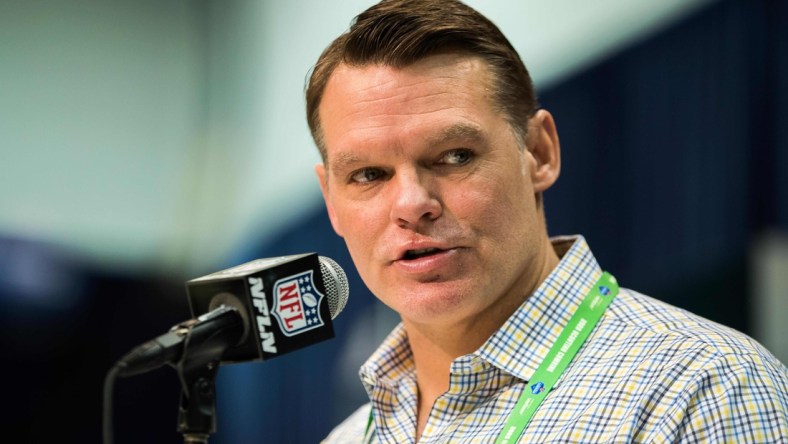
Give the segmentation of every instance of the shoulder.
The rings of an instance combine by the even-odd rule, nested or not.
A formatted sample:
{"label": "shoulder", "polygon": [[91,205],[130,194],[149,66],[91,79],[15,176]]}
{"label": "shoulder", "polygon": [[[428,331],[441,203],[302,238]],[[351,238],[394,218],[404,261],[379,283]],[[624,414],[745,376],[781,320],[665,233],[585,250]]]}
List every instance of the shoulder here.
{"label": "shoulder", "polygon": [[629,289],[623,289],[608,310],[608,327],[614,329],[622,329],[635,336],[676,346],[681,345],[681,349],[687,350],[694,349],[718,358],[722,357],[763,360],[774,366],[785,368],[762,345],[747,335],[684,310]]}
{"label": "shoulder", "polygon": [[[650,418],[645,421],[654,432],[663,433],[657,440],[673,440],[691,436],[717,441],[732,438],[731,430],[736,430],[745,440],[759,436],[776,437],[788,433],[788,369],[757,341],[742,333],[631,290],[623,289],[609,309],[595,334],[598,344],[591,353],[598,356],[602,353],[612,355],[608,369],[617,368],[622,379],[637,392],[647,394]],[[741,432],[746,428],[751,434]]]}
{"label": "shoulder", "polygon": [[354,412],[347,418],[333,429],[327,437],[321,442],[322,444],[343,443],[359,443],[363,442],[364,434],[368,423],[371,405],[368,403],[363,405]]}

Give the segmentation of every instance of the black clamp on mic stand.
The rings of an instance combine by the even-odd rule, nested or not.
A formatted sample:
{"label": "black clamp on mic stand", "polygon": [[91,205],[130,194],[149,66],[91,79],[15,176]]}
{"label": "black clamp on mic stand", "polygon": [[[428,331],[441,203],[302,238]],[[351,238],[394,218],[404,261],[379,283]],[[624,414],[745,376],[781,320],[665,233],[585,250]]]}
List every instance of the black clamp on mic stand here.
{"label": "black clamp on mic stand", "polygon": [[208,443],[209,436],[216,431],[216,400],[215,381],[221,359],[227,349],[235,345],[245,336],[244,325],[241,315],[236,309],[224,305],[196,319],[186,321],[173,328],[172,332],[181,335],[184,339],[181,358],[174,366],[182,386],[177,431],[183,434],[184,442],[189,444]]}
{"label": "black clamp on mic stand", "polygon": [[215,388],[215,380],[218,368],[218,359],[204,365],[184,366],[179,365],[176,367],[182,386],[179,409],[177,431],[183,434],[184,443],[198,443],[207,444],[209,436],[216,431],[215,406],[216,395]]}

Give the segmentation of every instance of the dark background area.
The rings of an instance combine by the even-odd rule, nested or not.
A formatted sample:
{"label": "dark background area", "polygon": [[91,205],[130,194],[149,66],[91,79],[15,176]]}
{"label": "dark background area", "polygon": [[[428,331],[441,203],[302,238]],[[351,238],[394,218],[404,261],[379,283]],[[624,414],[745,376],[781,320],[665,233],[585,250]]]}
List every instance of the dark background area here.
{"label": "dark background area", "polygon": [[[561,140],[563,168],[558,184],[545,195],[550,234],[583,233],[601,264],[626,286],[749,333],[750,285],[748,272],[750,244],[766,231],[788,231],[788,114],[788,7],[785,1],[730,1],[715,2],[683,21],[612,56],[581,73],[540,92],[540,102],[555,115]],[[184,282],[197,276],[157,276],[109,272],[62,249],[30,239],[0,238],[0,333],[5,351],[2,366],[7,388],[2,425],[7,436],[23,437],[18,442],[100,442],[101,430],[101,391],[104,375],[115,360],[136,345],[166,331],[172,325],[189,317]],[[335,324],[337,338],[268,362],[223,367],[219,376],[218,432],[211,443],[316,442],[364,399],[360,383],[349,389],[346,362],[358,333],[380,317],[380,308],[359,280],[341,240],[333,234],[322,207],[269,242],[257,242],[219,268],[257,258],[312,251],[336,259],[351,276],[351,301]],[[117,380],[115,395],[115,434],[117,443],[160,443],[183,442],[175,427],[180,387],[173,369],[165,368],[144,375]]]}

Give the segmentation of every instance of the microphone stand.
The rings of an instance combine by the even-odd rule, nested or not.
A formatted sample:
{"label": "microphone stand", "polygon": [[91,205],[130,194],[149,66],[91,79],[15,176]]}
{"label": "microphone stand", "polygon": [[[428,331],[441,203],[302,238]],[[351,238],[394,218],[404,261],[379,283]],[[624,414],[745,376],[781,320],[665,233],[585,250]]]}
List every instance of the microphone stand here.
{"label": "microphone stand", "polygon": [[178,366],[177,370],[182,386],[182,390],[180,400],[177,431],[183,434],[184,444],[208,444],[208,439],[216,430],[215,400],[216,402],[215,380],[219,366],[219,361],[217,360],[201,366]]}
{"label": "microphone stand", "polygon": [[240,316],[236,310],[223,306],[224,310],[218,309],[211,313],[214,322],[210,330],[196,320],[190,320],[176,326],[173,330],[184,335],[185,339],[182,357],[174,366],[182,386],[177,431],[183,434],[185,444],[207,444],[209,436],[216,431],[216,400],[215,381],[221,359],[226,350],[237,343],[242,334],[242,322]]}

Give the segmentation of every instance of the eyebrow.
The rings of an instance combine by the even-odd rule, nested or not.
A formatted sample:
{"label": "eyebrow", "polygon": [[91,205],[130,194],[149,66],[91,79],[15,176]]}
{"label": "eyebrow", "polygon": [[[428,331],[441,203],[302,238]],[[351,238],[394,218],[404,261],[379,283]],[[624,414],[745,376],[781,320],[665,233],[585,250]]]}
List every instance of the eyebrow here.
{"label": "eyebrow", "polygon": [[468,123],[457,123],[446,128],[436,135],[427,139],[427,146],[432,147],[440,145],[450,141],[459,139],[477,142],[482,142],[486,139],[480,126]]}
{"label": "eyebrow", "polygon": [[[472,142],[484,142],[486,139],[481,127],[478,125],[463,122],[451,125],[443,129],[435,135],[426,139],[426,146],[432,148],[456,140],[464,140]],[[335,158],[330,160],[330,165],[329,169],[336,171],[344,171],[353,167],[354,164],[366,162],[365,158],[355,153],[343,152],[337,154]]]}
{"label": "eyebrow", "polygon": [[336,155],[335,159],[330,159],[330,165],[327,160],[326,165],[330,170],[339,171],[343,171],[351,168],[354,164],[363,162],[363,159],[359,156],[353,153],[342,152]]}

